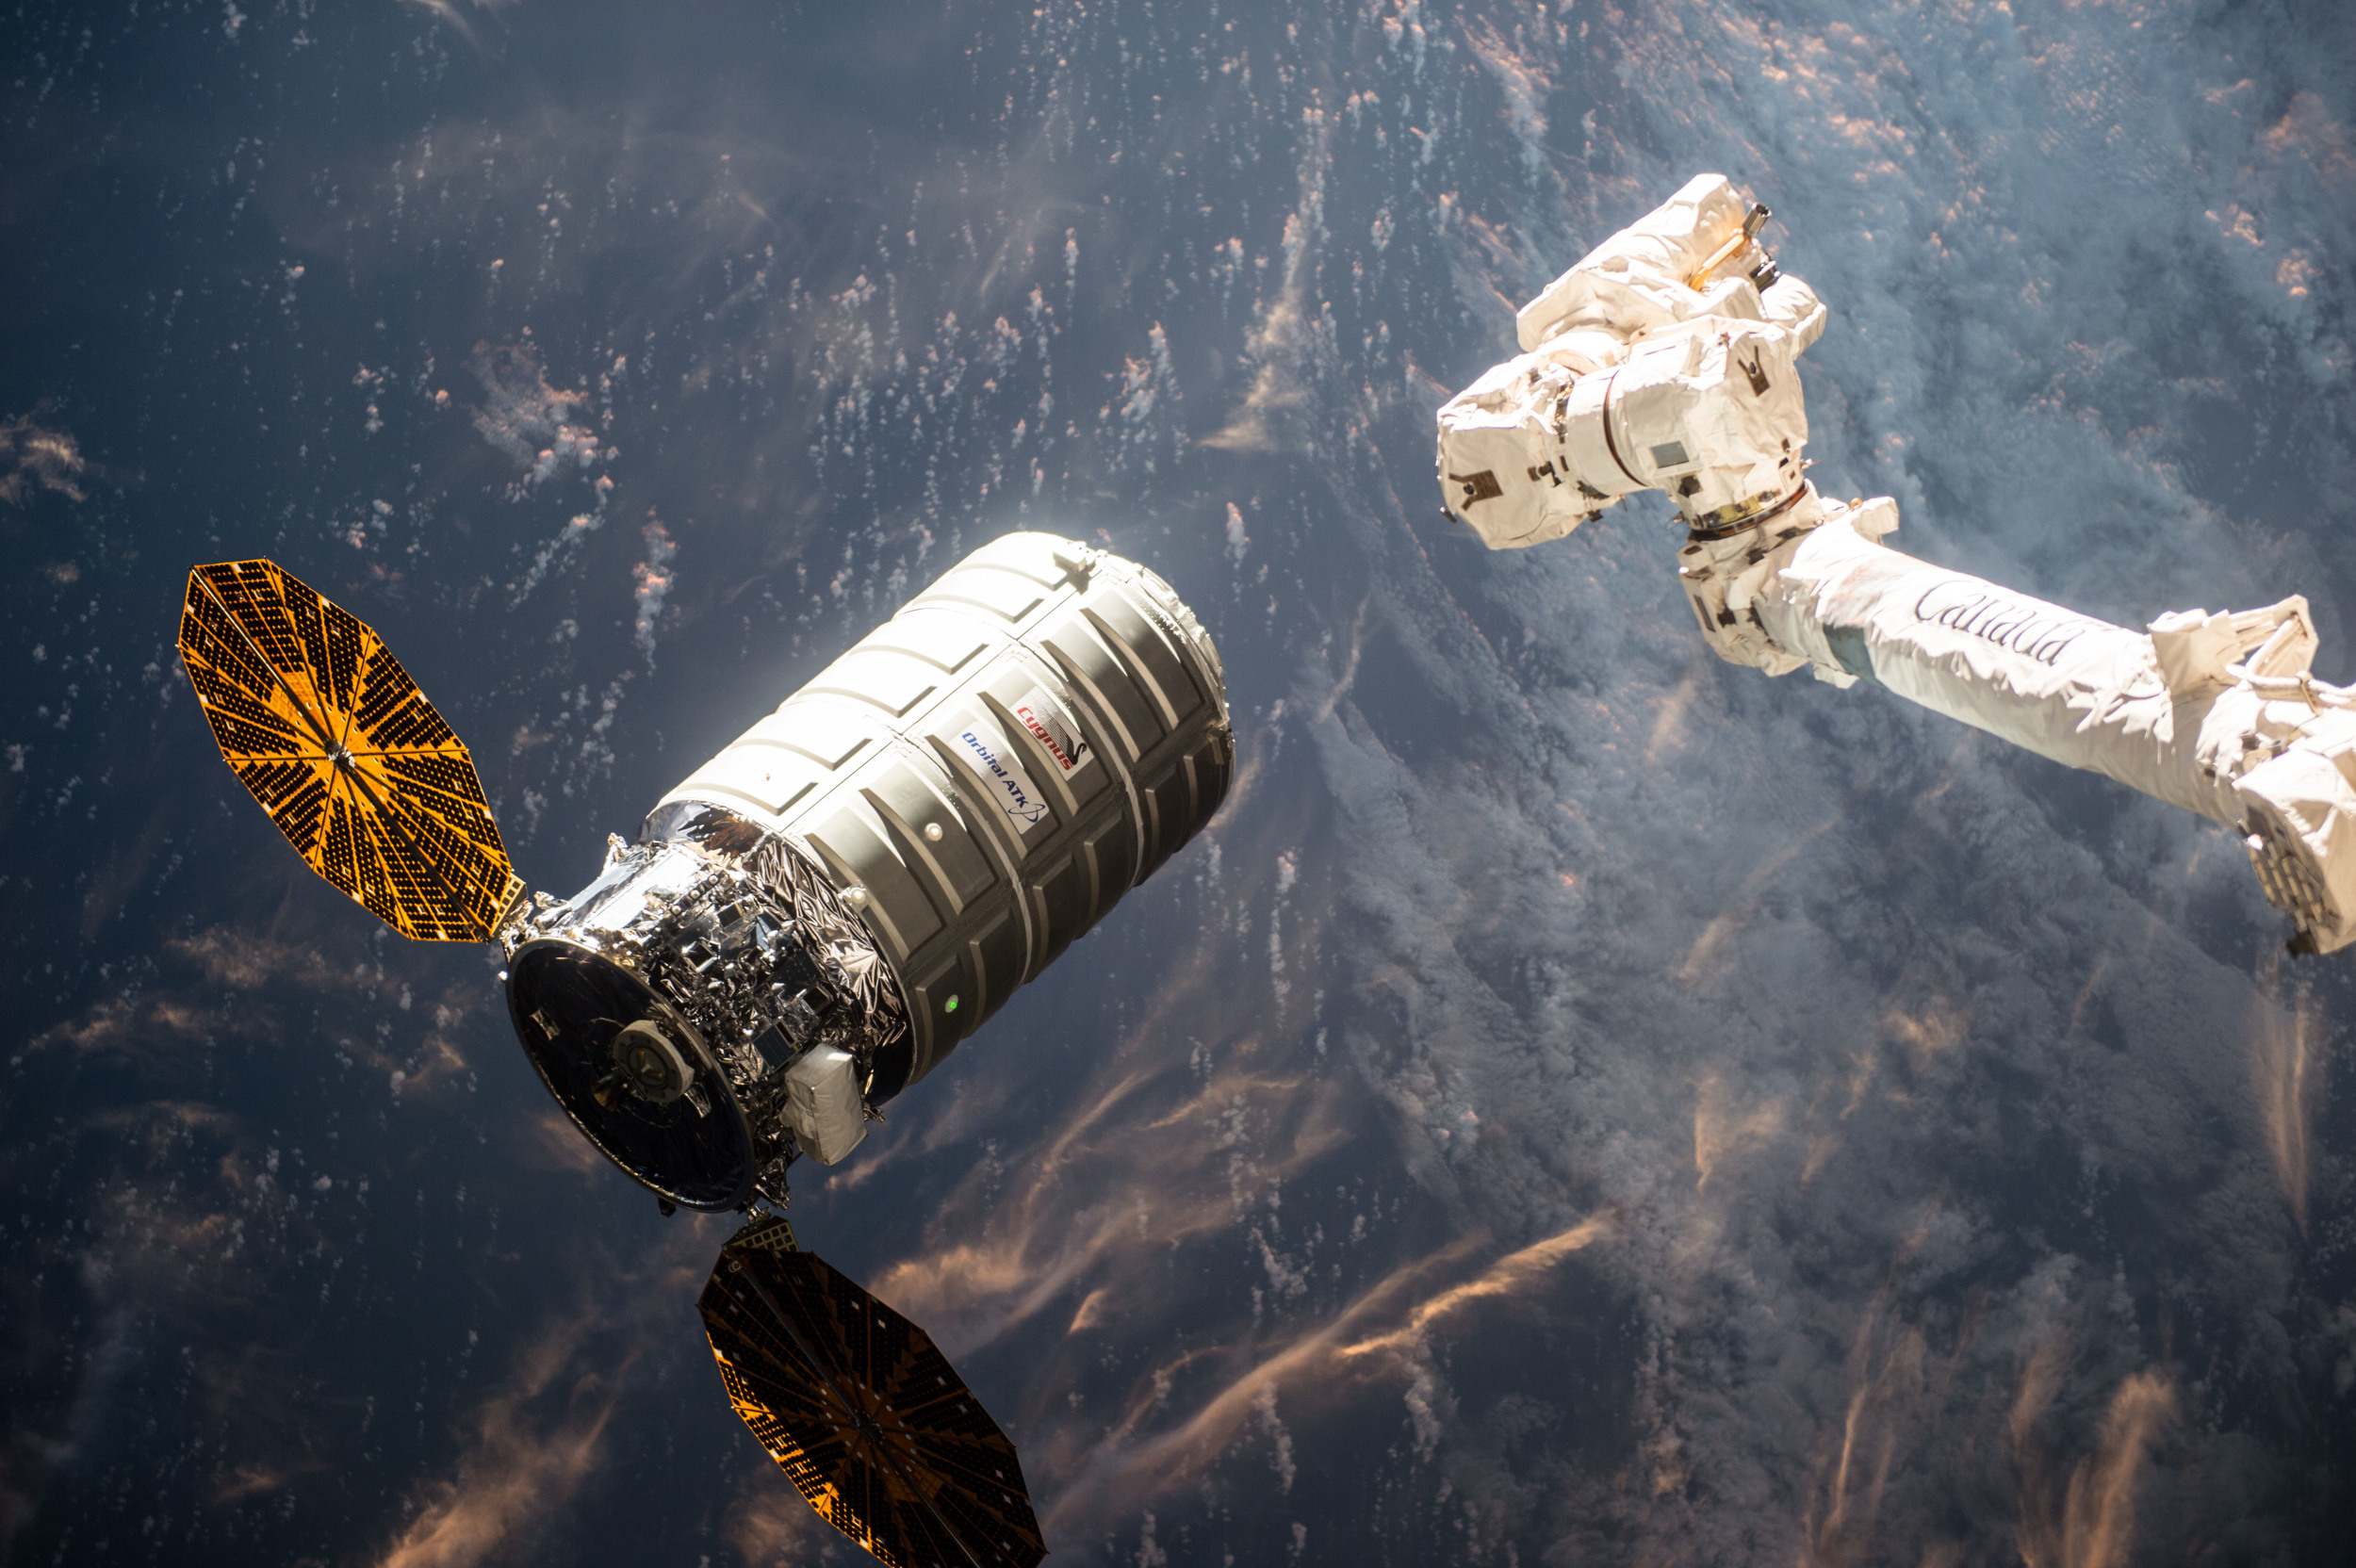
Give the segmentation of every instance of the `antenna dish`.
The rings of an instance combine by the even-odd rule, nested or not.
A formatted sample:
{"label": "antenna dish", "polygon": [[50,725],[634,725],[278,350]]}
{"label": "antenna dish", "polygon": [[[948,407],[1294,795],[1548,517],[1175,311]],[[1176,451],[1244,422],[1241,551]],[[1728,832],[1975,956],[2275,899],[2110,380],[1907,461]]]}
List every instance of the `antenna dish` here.
{"label": "antenna dish", "polygon": [[1046,1553],[1013,1446],[924,1331],[811,1254],[796,1250],[790,1227],[777,1217],[752,1222],[725,1248],[698,1304],[727,1390],[738,1413],[816,1511],[889,1568],[1036,1568]]}
{"label": "antenna dish", "polygon": [[197,565],[188,580],[179,638],[183,662],[225,760],[299,853],[321,876],[408,939],[430,940],[488,940],[523,895],[466,750],[372,629],[268,559]]}

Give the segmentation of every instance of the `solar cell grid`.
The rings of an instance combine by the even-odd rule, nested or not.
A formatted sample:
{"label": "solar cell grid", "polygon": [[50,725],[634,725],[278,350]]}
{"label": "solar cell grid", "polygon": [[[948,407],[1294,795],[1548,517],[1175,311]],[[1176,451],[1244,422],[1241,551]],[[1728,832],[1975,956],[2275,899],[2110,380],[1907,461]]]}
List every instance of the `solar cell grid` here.
{"label": "solar cell grid", "polygon": [[734,1246],[725,1250],[699,1303],[724,1383],[739,1414],[816,1511],[891,1568],[1034,1568],[1045,1553],[1012,1446],[922,1330],[809,1253]]}
{"label": "solar cell grid", "polygon": [[183,662],[218,743],[239,778],[319,874],[408,937],[422,939],[487,939],[514,880],[510,863],[466,750],[370,629],[270,563],[259,560],[201,566],[191,573],[180,631]]}

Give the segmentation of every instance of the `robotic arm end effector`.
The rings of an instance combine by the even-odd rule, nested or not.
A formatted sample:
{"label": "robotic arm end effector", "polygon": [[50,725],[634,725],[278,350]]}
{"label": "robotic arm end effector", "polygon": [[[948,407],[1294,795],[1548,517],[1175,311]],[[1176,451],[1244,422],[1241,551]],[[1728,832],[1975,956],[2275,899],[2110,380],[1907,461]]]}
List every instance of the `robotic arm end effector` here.
{"label": "robotic arm end effector", "polygon": [[2356,691],[2318,681],[2310,671],[2320,642],[2307,599],[2296,594],[2271,606],[2238,613],[2183,611],[2161,615],[2148,627],[2151,668],[2183,722],[2199,716],[2193,757],[2203,776],[2217,781],[2212,819],[2236,827],[2266,897],[2297,923],[2289,950],[2298,955],[2329,954],[2356,943]]}
{"label": "robotic arm end effector", "polygon": [[1711,314],[1699,301],[1730,297],[1746,281],[1753,298],[1763,298],[1781,280],[1772,259],[1758,238],[1770,209],[1744,201],[1725,175],[1698,175],[1660,206],[1588,253],[1516,314],[1518,345],[1528,352],[1569,332],[1596,327],[1622,340],[1698,314]]}
{"label": "robotic arm end effector", "polygon": [[1439,411],[1438,466],[1447,514],[1466,523],[1492,548],[1521,547],[1563,536],[1633,491],[1656,487],[1670,494],[1690,524],[1701,530],[1741,526],[1794,501],[1804,487],[1806,413],[1794,360],[1822,334],[1826,312],[1804,281],[1780,274],[1757,238],[1768,209],[1744,203],[1722,174],[1699,176],[1652,213],[1591,252],[1518,314],[1517,333],[1525,352],[1490,369]]}
{"label": "robotic arm end effector", "polygon": [[2235,789],[2247,810],[2245,843],[2262,890],[2270,903],[2292,917],[2297,928],[2288,949],[2297,956],[2330,954],[2356,942],[2356,792],[2346,773],[2347,752],[2333,758],[2301,746],[2284,752],[2236,781]]}

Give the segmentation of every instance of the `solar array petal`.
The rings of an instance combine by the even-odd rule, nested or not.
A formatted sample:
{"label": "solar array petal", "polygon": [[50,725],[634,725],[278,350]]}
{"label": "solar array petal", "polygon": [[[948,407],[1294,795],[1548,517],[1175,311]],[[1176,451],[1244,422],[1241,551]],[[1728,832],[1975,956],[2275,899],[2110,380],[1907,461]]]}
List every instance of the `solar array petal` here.
{"label": "solar array petal", "polygon": [[818,1513],[890,1568],[1035,1568],[1046,1553],[1013,1446],[924,1331],[811,1254],[793,1250],[788,1247],[733,1244],[725,1250],[698,1303],[724,1383],[739,1415]]}
{"label": "solar array petal", "polygon": [[490,939],[501,912],[520,889],[466,748],[370,628],[268,560],[198,565],[189,577],[179,635],[183,662],[224,759],[296,849],[319,874],[405,936],[416,939],[479,940]]}

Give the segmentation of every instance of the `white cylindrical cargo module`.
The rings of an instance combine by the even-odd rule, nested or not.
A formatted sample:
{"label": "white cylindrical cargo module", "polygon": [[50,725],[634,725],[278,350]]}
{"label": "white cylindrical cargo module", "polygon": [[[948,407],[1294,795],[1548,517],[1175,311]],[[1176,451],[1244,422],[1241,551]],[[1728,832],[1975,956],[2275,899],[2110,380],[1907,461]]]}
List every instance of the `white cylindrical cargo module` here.
{"label": "white cylindrical cargo module", "polygon": [[908,1059],[879,1070],[882,1096],[918,1079],[1197,831],[1224,795],[1232,758],[1222,675],[1209,638],[1158,577],[1119,558],[1045,534],[1012,534],[974,552],[668,794],[650,816],[646,837],[664,838],[714,806],[807,848],[863,914],[906,993],[912,1030]]}
{"label": "white cylindrical cargo module", "polygon": [[737,1207],[756,1193],[782,1201],[785,1166],[799,1152],[831,1162],[859,1142],[869,1111],[924,1075],[1205,825],[1224,795],[1234,761],[1221,667],[1209,638],[1173,592],[1150,571],[1099,549],[1041,533],[1002,537],[972,554],[658,802],[636,846],[614,841],[605,874],[570,902],[546,900],[509,934],[511,1009],[527,1050],[559,1101],[595,1143],[667,1200],[708,1209]]}

